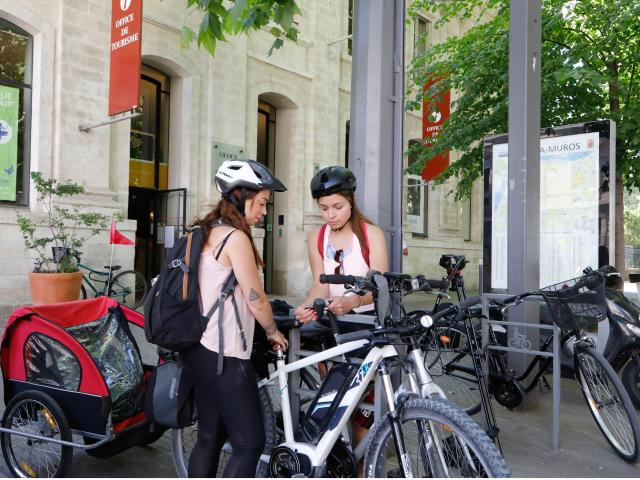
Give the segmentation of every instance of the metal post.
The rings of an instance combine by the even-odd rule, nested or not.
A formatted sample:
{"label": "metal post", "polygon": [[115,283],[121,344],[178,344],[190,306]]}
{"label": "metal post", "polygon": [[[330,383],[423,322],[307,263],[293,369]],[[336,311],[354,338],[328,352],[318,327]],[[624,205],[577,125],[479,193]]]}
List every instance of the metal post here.
{"label": "metal post", "polygon": [[553,361],[552,392],[552,415],[553,419],[552,430],[552,446],[555,450],[559,448],[559,437],[560,423],[561,419],[560,414],[561,387],[560,383],[561,377],[561,366],[560,357],[562,353],[560,344],[561,334],[560,328],[554,324],[553,327],[553,354],[554,352]]}
{"label": "metal post", "polygon": [[[508,290],[511,295],[534,290],[539,287],[539,166],[540,98],[541,0],[528,0],[510,2],[509,91],[509,158],[508,175],[509,179],[508,206]],[[509,311],[509,319],[516,322],[539,323],[538,305],[533,302],[525,302]],[[526,356],[522,354],[509,354],[509,363],[520,373],[526,366]],[[538,393],[527,395],[525,407],[538,407]],[[529,335],[529,339],[534,345],[538,344],[539,333]]]}
{"label": "metal post", "polygon": [[401,271],[402,251],[402,197],[403,161],[404,33],[405,0],[354,0],[352,81],[349,158],[349,165],[358,179],[356,194],[358,204],[365,214],[379,225],[385,232],[390,251],[390,270]]}

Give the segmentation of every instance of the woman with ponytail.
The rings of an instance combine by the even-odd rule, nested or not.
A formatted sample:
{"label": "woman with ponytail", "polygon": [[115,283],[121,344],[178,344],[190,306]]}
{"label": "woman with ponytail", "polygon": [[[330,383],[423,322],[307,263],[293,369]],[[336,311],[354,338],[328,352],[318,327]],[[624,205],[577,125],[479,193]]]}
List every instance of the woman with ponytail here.
{"label": "woman with ponytail", "polygon": [[[221,321],[215,314],[208,323],[199,344],[182,355],[185,370],[194,381],[198,416],[198,437],[189,460],[188,471],[189,477],[215,477],[222,447],[228,438],[234,451],[224,470],[223,477],[254,477],[258,461],[266,443],[255,373],[250,359],[255,323],[254,318],[264,329],[268,339],[279,348],[287,349],[287,341],[274,322],[271,308],[259,277],[258,268],[264,265],[254,245],[250,227],[260,222],[266,212],[266,206],[272,191],[282,192],[287,188],[263,165],[253,161],[225,161],[216,174],[216,185],[223,198],[208,215],[196,224],[205,231],[206,237],[199,264],[198,281],[203,311],[207,312],[219,298],[223,286],[232,271],[238,283],[231,300],[236,302],[224,308]],[[233,303],[221,298],[226,303]]]}

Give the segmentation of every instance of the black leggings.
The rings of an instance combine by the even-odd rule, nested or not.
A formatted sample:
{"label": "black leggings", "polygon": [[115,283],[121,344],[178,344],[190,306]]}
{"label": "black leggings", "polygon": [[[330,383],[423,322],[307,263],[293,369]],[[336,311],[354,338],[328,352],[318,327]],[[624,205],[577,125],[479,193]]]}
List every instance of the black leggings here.
{"label": "black leggings", "polygon": [[255,477],[256,467],[265,445],[265,435],[255,373],[251,361],[230,357],[224,357],[224,368],[221,376],[217,376],[216,369],[218,354],[200,345],[183,354],[184,367],[195,383],[198,420],[198,430],[197,441],[189,459],[188,472],[189,477],[215,477],[221,450],[226,440],[230,440],[233,453],[224,471],[223,477]]}

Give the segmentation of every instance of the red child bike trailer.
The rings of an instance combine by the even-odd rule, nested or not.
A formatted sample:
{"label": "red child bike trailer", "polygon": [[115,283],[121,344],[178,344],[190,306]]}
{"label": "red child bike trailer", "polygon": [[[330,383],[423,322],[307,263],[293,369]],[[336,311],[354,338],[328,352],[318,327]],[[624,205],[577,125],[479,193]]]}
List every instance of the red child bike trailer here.
{"label": "red child bike trailer", "polygon": [[133,446],[151,443],[162,435],[164,428],[151,424],[144,415],[144,400],[148,379],[156,366],[143,364],[139,349],[131,329],[144,327],[143,315],[106,297],[49,305],[19,308],[13,311],[7,322],[0,349],[0,360],[3,377],[5,410],[0,431],[0,441],[4,458],[12,474],[21,477],[49,477],[66,476],[70,467],[73,448],[85,449],[90,455],[106,458]]}

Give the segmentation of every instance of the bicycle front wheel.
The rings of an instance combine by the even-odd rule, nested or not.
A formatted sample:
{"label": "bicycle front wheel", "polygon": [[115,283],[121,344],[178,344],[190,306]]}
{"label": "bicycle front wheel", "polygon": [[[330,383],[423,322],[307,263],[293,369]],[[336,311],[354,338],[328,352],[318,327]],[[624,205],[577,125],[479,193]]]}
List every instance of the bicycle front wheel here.
{"label": "bicycle front wheel", "polygon": [[132,309],[137,309],[143,303],[148,291],[148,284],[142,273],[133,270],[129,270],[120,273],[113,278],[109,291],[109,297],[113,298],[122,304]]}
{"label": "bicycle front wheel", "polygon": [[636,462],[638,458],[640,438],[640,422],[628,394],[611,366],[605,358],[592,347],[580,348],[576,344],[574,358],[576,377],[581,386],[582,392],[593,417],[600,430],[616,453],[627,462]]}
{"label": "bicycle front wheel", "polygon": [[438,386],[442,388],[448,399],[464,410],[467,414],[473,415],[481,410],[481,398],[478,381],[474,368],[466,328],[462,325],[451,324],[447,322],[435,324],[422,340],[421,345],[425,355],[425,366]]}
{"label": "bicycle front wheel", "polygon": [[[498,450],[483,430],[462,410],[447,400],[436,398],[414,398],[406,401],[401,407],[401,430],[408,457],[403,461],[410,469],[414,477],[509,477],[510,473]],[[390,478],[402,476],[402,469],[398,460],[392,426],[388,416],[377,422],[373,428],[371,441],[365,454],[365,476],[369,478]]]}
{"label": "bicycle front wheel", "polygon": [[[277,440],[275,417],[266,385],[259,388],[258,392],[261,404],[266,437],[265,449],[257,466],[256,473],[256,478],[263,478],[268,477],[270,456]],[[172,430],[172,451],[177,477],[182,478],[188,478],[188,463],[191,452],[197,441],[198,425],[197,420],[194,425],[185,428]],[[227,441],[223,446],[219,459],[216,477],[219,478],[223,477],[224,469],[232,454],[231,444]]]}

